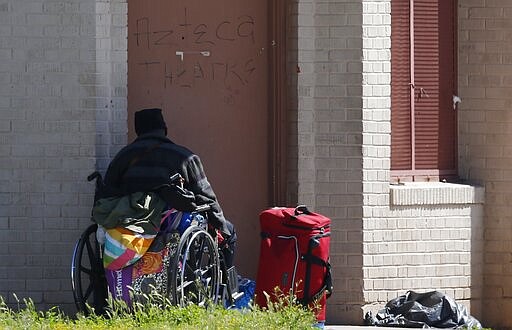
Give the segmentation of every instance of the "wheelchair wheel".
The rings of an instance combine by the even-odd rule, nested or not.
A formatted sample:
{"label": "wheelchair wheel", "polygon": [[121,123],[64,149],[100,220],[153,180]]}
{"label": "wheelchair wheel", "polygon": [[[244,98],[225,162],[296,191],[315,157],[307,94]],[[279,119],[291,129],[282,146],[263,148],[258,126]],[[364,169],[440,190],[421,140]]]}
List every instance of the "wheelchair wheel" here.
{"label": "wheelchair wheel", "polygon": [[88,227],[78,240],[75,246],[72,259],[71,274],[72,289],[76,306],[78,311],[86,315],[90,313],[88,306],[94,308],[95,314],[101,314],[106,306],[107,290],[107,284],[100,252],[100,247],[96,239],[96,235],[97,225],[95,224]]}
{"label": "wheelchair wheel", "polygon": [[190,226],[183,234],[175,254],[171,262],[168,279],[169,282],[168,289],[169,298],[174,305],[183,306],[194,304],[204,306],[211,303],[215,304],[218,298],[220,283],[220,264],[217,246],[213,239],[208,232],[197,226]]}

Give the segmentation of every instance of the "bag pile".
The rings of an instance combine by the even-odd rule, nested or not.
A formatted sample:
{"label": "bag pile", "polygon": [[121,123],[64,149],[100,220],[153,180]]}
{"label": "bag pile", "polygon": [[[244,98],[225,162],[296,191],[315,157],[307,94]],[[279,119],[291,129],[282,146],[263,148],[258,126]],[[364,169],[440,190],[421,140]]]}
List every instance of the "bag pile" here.
{"label": "bag pile", "polygon": [[374,316],[369,311],[365,316],[365,324],[374,326],[424,328],[457,328],[482,329],[480,322],[469,314],[465,306],[460,304],[456,303],[454,299],[438,291],[434,291],[423,293],[418,293],[408,290],[406,294],[391,300],[386,304],[385,308],[381,310]]}

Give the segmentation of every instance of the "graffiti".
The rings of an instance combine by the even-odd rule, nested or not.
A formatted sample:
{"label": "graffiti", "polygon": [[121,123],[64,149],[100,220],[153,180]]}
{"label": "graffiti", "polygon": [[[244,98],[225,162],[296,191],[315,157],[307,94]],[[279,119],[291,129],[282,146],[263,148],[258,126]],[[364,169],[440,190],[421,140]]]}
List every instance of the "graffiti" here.
{"label": "graffiti", "polygon": [[[261,52],[255,52],[253,57],[223,59],[218,57],[210,57],[210,50],[218,50],[222,54],[221,48],[230,44],[255,45],[255,18],[249,15],[240,15],[234,18],[221,18],[215,23],[195,22],[190,17],[188,9],[184,8],[183,14],[178,21],[169,20],[169,26],[155,28],[153,20],[149,17],[141,17],[135,20],[132,36],[134,44],[140,50],[136,52],[138,58],[135,63],[149,79],[160,79],[164,89],[177,87],[182,88],[192,88],[204,81],[216,82],[228,91],[233,90],[235,86],[247,86],[253,74],[256,70],[256,56],[262,56]],[[224,101],[228,103],[233,102],[232,96]]]}
{"label": "graffiti", "polygon": [[255,44],[255,21],[253,17],[249,15],[242,15],[232,20],[225,20],[209,25],[205,23],[198,23],[194,24],[190,23],[188,18],[187,9],[185,8],[184,18],[182,23],[175,24],[175,26],[162,29],[153,29],[151,25],[151,21],[149,17],[144,17],[138,18],[135,22],[135,32],[133,32],[136,46],[148,49],[160,46],[178,46],[190,37],[193,44],[198,45],[208,45],[213,46],[223,42],[235,42],[243,40],[249,40],[251,44]]}
{"label": "graffiti", "polygon": [[166,61],[142,62],[138,65],[143,67],[150,77],[162,71],[163,85],[164,89],[174,87],[192,88],[202,81],[208,80],[222,83],[225,89],[231,89],[234,85],[239,86],[244,86],[248,84],[253,73],[256,69],[254,59],[250,58],[240,63],[225,61],[227,62],[216,61],[211,63],[198,61],[192,62],[186,62],[176,61],[174,65]]}

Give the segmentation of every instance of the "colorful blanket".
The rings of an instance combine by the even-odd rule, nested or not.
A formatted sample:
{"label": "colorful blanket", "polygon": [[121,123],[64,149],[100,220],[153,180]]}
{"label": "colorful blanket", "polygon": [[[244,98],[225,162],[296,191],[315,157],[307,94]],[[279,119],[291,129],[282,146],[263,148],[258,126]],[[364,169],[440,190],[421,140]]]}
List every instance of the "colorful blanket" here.
{"label": "colorful blanket", "polygon": [[109,291],[113,298],[123,300],[130,306],[134,298],[138,300],[155,290],[160,293],[167,293],[167,278],[170,261],[175,252],[179,242],[180,236],[192,221],[203,221],[200,216],[182,212],[172,209],[163,213],[162,221],[159,232],[156,236],[152,235],[143,235],[135,233],[123,228],[108,229],[106,234],[104,255],[103,259]]}
{"label": "colorful blanket", "polygon": [[156,235],[137,233],[122,227],[117,227],[106,230],[103,260],[104,268],[111,270],[118,270],[135,263],[137,261],[147,252]]}
{"label": "colorful blanket", "polygon": [[118,270],[113,270],[105,269],[105,273],[108,285],[108,290],[114,299],[126,302],[128,306],[132,306],[133,301],[144,301],[145,297],[155,292],[164,295],[167,291],[168,270],[171,258],[175,253],[179,240],[179,234],[175,232],[169,239],[162,250],[158,251],[145,253],[137,262],[133,264]]}
{"label": "colorful blanket", "polygon": [[[119,270],[135,263],[147,252],[157,234],[150,233],[139,233],[123,227],[114,227],[116,228],[106,229],[103,262],[105,269],[114,270]],[[173,208],[162,213],[161,223],[159,232],[169,232],[176,230],[181,234],[191,223],[193,217],[191,213],[186,213],[178,211]]]}

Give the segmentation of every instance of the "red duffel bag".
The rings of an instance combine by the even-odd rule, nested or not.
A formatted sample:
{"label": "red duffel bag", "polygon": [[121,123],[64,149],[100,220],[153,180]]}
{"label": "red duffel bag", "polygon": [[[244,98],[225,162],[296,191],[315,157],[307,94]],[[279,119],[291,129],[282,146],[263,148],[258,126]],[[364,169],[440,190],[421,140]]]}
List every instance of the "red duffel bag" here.
{"label": "red duffel bag", "polygon": [[302,305],[313,307],[318,322],[325,322],[325,301],[332,291],[332,283],[329,260],[330,238],[330,219],[322,215],[309,211],[306,206],[301,205],[295,208],[284,208],[280,207],[264,210],[260,215],[261,240],[259,261],[255,293],[255,303],[262,307],[267,307],[267,298],[264,292],[269,296],[271,301],[278,299],[279,294],[293,294]]}

